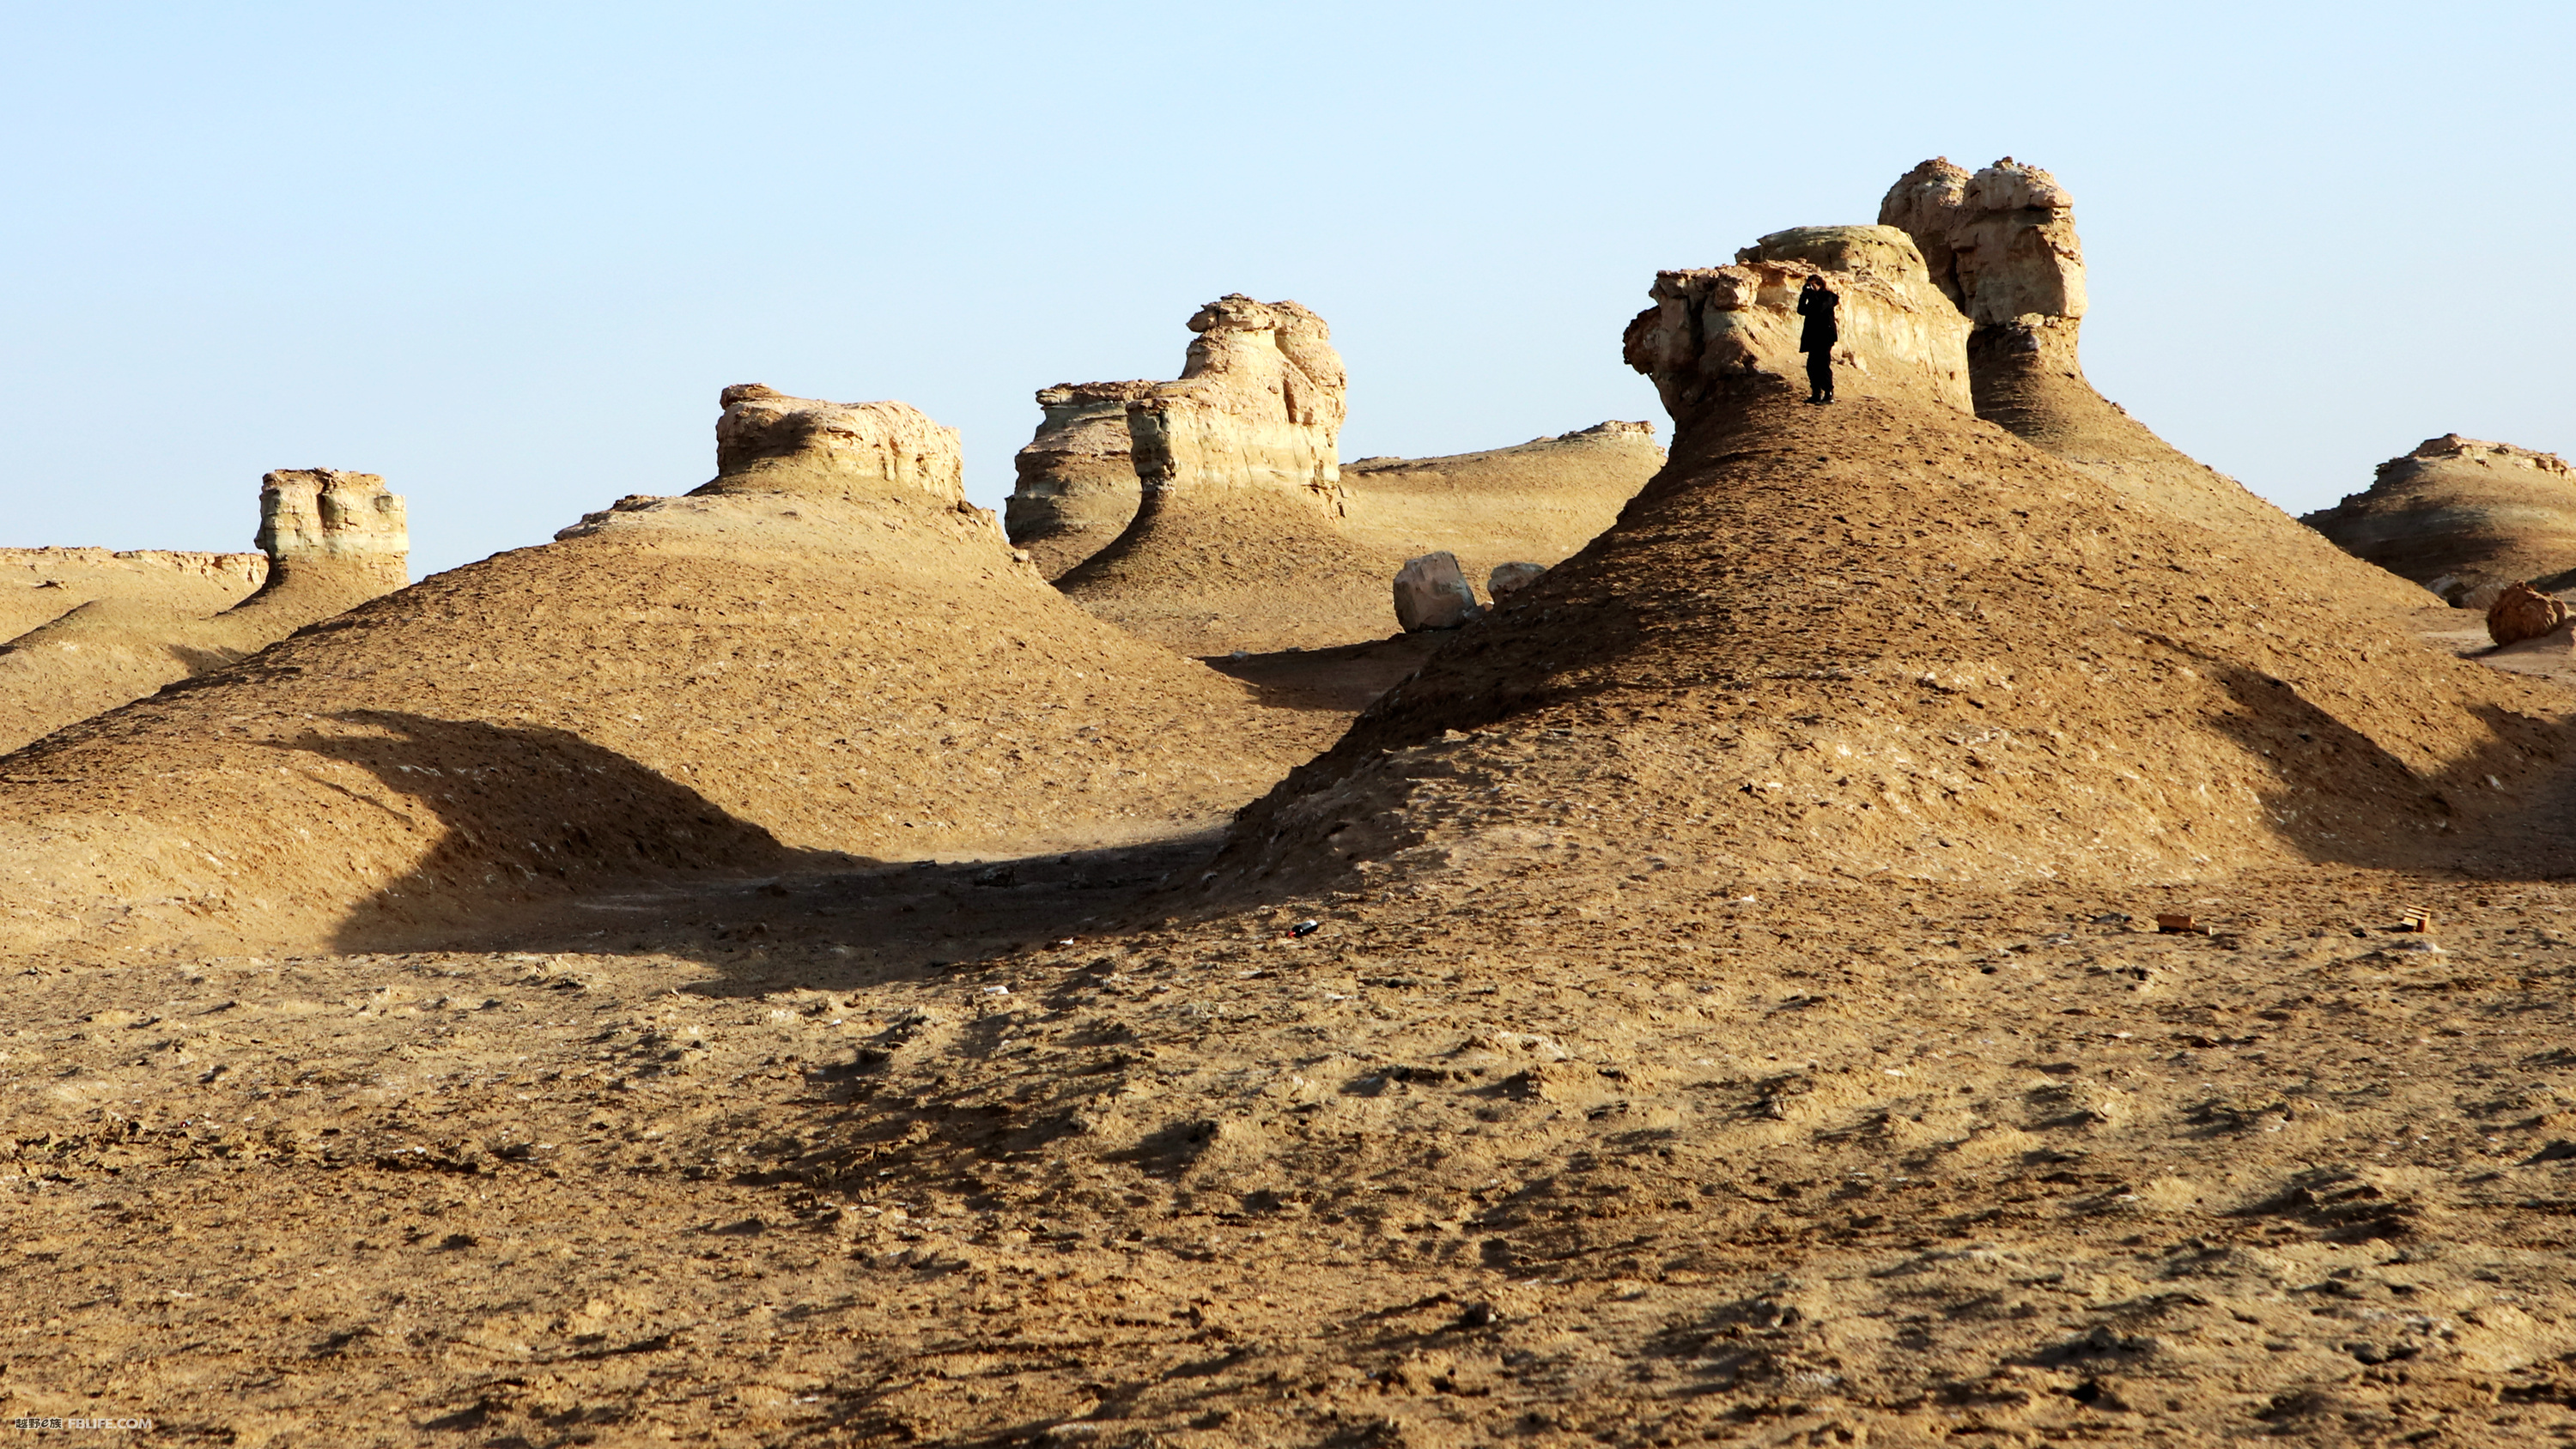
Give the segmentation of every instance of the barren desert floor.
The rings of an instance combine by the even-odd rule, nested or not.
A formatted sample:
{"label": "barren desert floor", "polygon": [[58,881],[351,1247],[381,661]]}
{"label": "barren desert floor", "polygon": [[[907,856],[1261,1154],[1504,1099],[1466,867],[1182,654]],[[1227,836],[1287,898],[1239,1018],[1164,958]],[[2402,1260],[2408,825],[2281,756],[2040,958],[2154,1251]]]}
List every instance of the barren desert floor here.
{"label": "barren desert floor", "polygon": [[[1212,908],[1197,888],[1218,837],[1206,830],[1149,845],[599,893],[506,922],[452,951],[214,959],[149,951],[12,958],[0,1072],[9,1151],[8,1415],[150,1417],[149,1442],[238,1444],[1870,1444],[2554,1442],[2576,1432],[2576,1052],[2570,1049],[2576,886],[2313,866],[2188,888],[1970,890],[1909,883],[1761,892],[1666,861],[1418,870],[1390,889]],[[1367,693],[1386,651],[1233,661],[1276,697]],[[2156,912],[2190,912],[2207,934],[2158,934]]]}

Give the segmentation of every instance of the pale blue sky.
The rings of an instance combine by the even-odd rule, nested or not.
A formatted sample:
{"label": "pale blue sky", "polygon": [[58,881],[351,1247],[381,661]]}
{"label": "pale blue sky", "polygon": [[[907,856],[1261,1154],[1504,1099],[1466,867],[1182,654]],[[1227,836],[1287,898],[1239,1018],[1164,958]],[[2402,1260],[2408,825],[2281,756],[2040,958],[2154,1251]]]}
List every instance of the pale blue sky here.
{"label": "pale blue sky", "polygon": [[2074,191],[2092,278],[2084,357],[2095,383],[2173,441],[2296,512],[2366,485],[2373,464],[2445,430],[2574,453],[2576,8],[2554,5],[1355,5],[1,4],[0,543],[246,549],[263,470],[318,465],[380,472],[410,500],[416,574],[534,541],[626,492],[681,492],[710,475],[716,392],[740,380],[841,400],[902,398],[963,431],[971,496],[997,503],[1047,383],[1174,374],[1194,306],[1227,290],[1302,301],[1327,317],[1352,372],[1344,456],[1470,451],[1618,417],[1665,419],[1617,345],[1656,268],[1721,262],[1756,235],[1788,225],[1871,220],[1886,185],[1929,154],[1977,166],[2008,153],[2051,169]]}

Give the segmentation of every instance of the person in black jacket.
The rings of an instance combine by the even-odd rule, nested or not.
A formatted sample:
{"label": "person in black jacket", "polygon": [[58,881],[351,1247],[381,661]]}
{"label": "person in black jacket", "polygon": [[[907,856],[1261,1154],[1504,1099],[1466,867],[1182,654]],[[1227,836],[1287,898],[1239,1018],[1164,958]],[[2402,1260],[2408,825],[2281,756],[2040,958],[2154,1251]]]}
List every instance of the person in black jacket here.
{"label": "person in black jacket", "polygon": [[1833,401],[1832,353],[1839,339],[1835,313],[1840,298],[1827,285],[1821,275],[1810,275],[1797,301],[1796,312],[1803,320],[1800,348],[1807,356],[1807,369],[1811,387],[1810,403],[1823,404]]}

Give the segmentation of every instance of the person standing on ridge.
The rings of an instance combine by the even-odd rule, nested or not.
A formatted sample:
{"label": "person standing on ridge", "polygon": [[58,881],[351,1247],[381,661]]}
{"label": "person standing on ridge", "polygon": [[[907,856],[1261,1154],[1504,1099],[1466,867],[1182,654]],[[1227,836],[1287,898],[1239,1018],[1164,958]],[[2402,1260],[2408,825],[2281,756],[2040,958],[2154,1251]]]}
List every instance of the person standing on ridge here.
{"label": "person standing on ridge", "polygon": [[1822,275],[1810,275],[1797,302],[1796,313],[1804,319],[1799,350],[1807,354],[1807,370],[1811,386],[1810,404],[1824,404],[1833,401],[1832,353],[1839,339],[1835,313],[1840,298],[1828,287]]}

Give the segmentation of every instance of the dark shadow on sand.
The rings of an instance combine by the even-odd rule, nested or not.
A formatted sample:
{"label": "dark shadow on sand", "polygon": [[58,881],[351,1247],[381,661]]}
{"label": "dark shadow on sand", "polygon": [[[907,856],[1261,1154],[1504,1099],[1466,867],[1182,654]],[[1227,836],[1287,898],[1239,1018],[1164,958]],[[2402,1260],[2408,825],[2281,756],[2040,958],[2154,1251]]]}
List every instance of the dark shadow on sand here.
{"label": "dark shadow on sand", "polygon": [[306,735],[277,749],[356,763],[384,782],[438,839],[421,863],[348,911],[331,945],[344,953],[429,950],[510,951],[663,956],[703,964],[713,976],[688,988],[715,995],[758,994],[791,985],[838,989],[938,973],[1025,949],[1134,927],[1172,885],[1198,878],[1218,838],[1210,830],[1141,844],[1004,859],[887,863],[846,854],[792,849],[686,786],[566,731],[367,710],[334,717],[385,731],[372,737]]}
{"label": "dark shadow on sand", "polygon": [[354,952],[473,942],[486,928],[539,904],[622,883],[713,873],[775,872],[802,864],[849,866],[853,857],[790,851],[761,826],[737,819],[690,788],[565,730],[434,718],[392,711],[353,711],[333,718],[384,730],[376,736],[305,735],[275,748],[357,764],[405,802],[401,813],[413,828],[435,832],[436,840],[420,863],[351,909],[333,933],[335,948]]}

